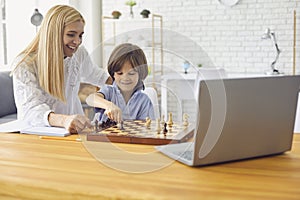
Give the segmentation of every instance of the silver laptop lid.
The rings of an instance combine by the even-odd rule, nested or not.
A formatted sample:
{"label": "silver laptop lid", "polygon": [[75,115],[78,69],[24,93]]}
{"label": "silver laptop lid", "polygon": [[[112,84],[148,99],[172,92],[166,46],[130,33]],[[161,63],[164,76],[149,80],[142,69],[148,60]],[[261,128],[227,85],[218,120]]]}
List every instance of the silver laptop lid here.
{"label": "silver laptop lid", "polygon": [[300,76],[270,76],[270,77],[223,79],[224,80],[208,80],[200,82],[198,103],[200,112],[198,112],[198,123],[196,126],[194,165],[203,165],[229,161],[281,153],[291,149],[292,139],[300,81]]}

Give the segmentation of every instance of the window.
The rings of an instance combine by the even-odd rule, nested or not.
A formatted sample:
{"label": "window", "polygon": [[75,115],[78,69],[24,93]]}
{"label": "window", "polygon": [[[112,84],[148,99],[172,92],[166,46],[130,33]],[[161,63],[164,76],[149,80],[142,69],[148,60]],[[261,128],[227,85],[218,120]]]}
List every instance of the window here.
{"label": "window", "polygon": [[57,4],[69,4],[69,0],[53,0],[49,1],[35,0],[28,0],[24,1],[16,0],[1,0],[0,19],[0,69],[9,69],[11,63],[17,54],[25,48],[30,42],[34,37],[36,33],[36,27],[31,23],[30,19],[36,7],[39,11],[43,16],[47,12],[49,8]]}
{"label": "window", "polygon": [[6,8],[5,4],[6,2],[5,0],[1,0],[1,4],[0,17],[1,15],[0,22],[0,42],[0,66],[4,66],[7,65],[7,48],[6,31]]}

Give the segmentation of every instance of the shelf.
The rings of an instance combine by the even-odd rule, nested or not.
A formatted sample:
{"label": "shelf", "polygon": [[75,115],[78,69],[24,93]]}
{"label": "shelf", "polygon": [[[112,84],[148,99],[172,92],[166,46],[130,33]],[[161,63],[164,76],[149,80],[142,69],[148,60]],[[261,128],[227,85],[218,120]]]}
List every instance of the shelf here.
{"label": "shelf", "polygon": [[114,47],[122,43],[129,42],[138,45],[145,53],[148,61],[148,65],[150,68],[150,73],[152,80],[147,82],[152,82],[153,87],[157,89],[156,85],[161,82],[158,77],[162,76],[164,72],[163,67],[163,20],[162,15],[152,14],[150,18],[114,19],[109,16],[102,16],[102,50],[103,66],[107,66],[107,61]]}

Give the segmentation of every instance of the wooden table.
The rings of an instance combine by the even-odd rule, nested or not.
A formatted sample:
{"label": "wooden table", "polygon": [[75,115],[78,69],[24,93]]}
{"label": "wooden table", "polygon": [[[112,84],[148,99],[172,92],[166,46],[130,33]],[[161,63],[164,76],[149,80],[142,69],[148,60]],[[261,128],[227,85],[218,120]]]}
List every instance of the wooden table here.
{"label": "wooden table", "polygon": [[[295,134],[292,151],[282,155],[202,167],[189,167],[171,160],[154,150],[153,146],[126,144],[118,144],[110,145],[120,150],[135,154],[146,155],[150,152],[154,156],[153,160],[133,160],[129,157],[119,155],[106,144],[102,143],[99,150],[102,154],[108,155],[110,159],[106,159],[120,168],[116,169],[95,159],[88,150],[93,145],[101,145],[98,141],[90,146],[82,142],[42,139],[34,135],[0,133],[0,199],[61,199],[65,200],[72,199],[191,199],[273,199],[300,199],[300,134]],[[125,172],[119,170],[131,168],[130,166],[137,169],[145,168],[149,172]],[[156,162],[160,162],[162,160],[170,162],[159,170]],[[69,136],[74,139],[76,135]]]}

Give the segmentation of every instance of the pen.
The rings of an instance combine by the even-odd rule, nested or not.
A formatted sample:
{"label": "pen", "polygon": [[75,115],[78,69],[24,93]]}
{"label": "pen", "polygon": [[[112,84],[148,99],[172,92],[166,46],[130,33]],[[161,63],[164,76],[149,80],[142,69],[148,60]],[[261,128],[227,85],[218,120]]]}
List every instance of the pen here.
{"label": "pen", "polygon": [[44,139],[57,140],[73,141],[77,141],[80,142],[82,141],[81,138],[66,137],[62,137],[48,136],[39,136],[40,139]]}

